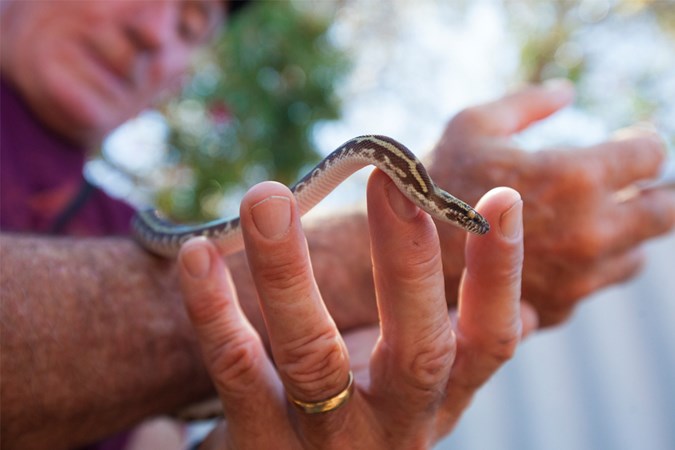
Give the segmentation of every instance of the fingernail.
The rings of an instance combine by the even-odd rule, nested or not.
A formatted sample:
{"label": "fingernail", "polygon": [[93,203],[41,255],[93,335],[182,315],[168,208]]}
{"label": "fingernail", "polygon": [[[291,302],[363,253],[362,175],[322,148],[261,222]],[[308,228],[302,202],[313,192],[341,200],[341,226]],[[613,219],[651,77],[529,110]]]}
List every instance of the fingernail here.
{"label": "fingernail", "polygon": [[512,239],[518,237],[522,229],[522,211],[523,203],[521,199],[519,199],[505,212],[500,216],[500,229],[502,234],[506,237]]}
{"label": "fingernail", "polygon": [[210,254],[203,241],[207,238],[202,238],[197,240],[194,240],[185,244],[186,248],[182,252],[181,257],[182,263],[189,275],[197,279],[201,279],[206,277],[210,271],[211,261]]}
{"label": "fingernail", "polygon": [[254,223],[259,232],[265,237],[276,240],[282,237],[288,231],[291,221],[291,203],[289,198],[284,196],[271,196],[251,206],[251,211]]}
{"label": "fingernail", "polygon": [[400,219],[407,221],[411,220],[417,216],[419,212],[419,207],[418,207],[403,195],[393,182],[389,182],[386,187],[386,193],[390,206]]}

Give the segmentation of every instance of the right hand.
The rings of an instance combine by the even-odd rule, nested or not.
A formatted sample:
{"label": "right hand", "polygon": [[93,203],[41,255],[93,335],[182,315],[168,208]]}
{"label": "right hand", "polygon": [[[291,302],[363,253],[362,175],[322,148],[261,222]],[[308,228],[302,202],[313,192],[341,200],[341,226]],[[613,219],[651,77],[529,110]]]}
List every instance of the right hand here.
{"label": "right hand", "polygon": [[[470,236],[466,246],[467,265],[460,294],[459,314],[454,324],[447,312],[439,242],[432,219],[407,200],[383,172],[375,171],[368,186],[368,200],[374,274],[381,325],[375,350],[366,349],[367,333],[357,338],[357,352],[347,351],[342,336],[326,310],[314,279],[297,208],[289,189],[275,183],[264,183],[251,189],[242,202],[241,221],[250,266],[268,333],[272,363],[260,340],[239,307],[231,279],[213,244],[202,238],[185,243],[178,261],[186,306],[228,420],[213,431],[201,448],[228,449],[365,449],[426,448],[453,428],[477,389],[513,354],[522,334],[532,329],[531,313],[520,308],[520,280],[522,264],[522,203],[517,192],[504,188],[488,193],[476,207],[494,226],[486,236]],[[309,403],[320,402],[344,391],[350,369],[355,373],[354,391],[342,407],[317,413],[291,407],[286,396]]]}

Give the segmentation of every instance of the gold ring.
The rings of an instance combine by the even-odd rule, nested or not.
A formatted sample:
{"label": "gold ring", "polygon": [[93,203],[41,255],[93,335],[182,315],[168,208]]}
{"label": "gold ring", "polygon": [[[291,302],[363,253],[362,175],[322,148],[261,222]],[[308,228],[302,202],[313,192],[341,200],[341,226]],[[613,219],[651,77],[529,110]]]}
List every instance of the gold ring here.
{"label": "gold ring", "polygon": [[292,404],[301,411],[307,414],[318,414],[332,411],[344,405],[351,396],[354,390],[353,379],[353,373],[349,370],[349,377],[346,387],[336,395],[325,400],[316,402],[305,402],[294,399],[287,393],[287,397]]}

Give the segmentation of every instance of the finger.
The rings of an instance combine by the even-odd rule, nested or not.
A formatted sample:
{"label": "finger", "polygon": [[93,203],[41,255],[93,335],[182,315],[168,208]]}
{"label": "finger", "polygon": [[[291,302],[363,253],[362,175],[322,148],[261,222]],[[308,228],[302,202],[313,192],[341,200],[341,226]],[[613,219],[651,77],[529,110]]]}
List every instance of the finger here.
{"label": "finger", "polygon": [[[285,417],[285,401],[274,371],[258,336],[240,309],[229,273],[213,244],[204,238],[194,238],[186,243],[181,249],[178,260],[179,275],[186,309],[196,332],[205,362],[221,399],[234,441],[251,445],[258,436],[264,436],[267,429],[283,430],[288,428]],[[284,435],[280,430],[280,440]]]}
{"label": "finger", "polygon": [[647,190],[639,193],[626,201],[615,201],[611,197],[604,206],[605,212],[594,211],[585,226],[580,227],[573,231],[573,237],[575,244],[575,262],[587,264],[602,260],[615,255],[624,253],[650,239],[671,231],[675,226],[675,195],[671,192],[663,190]]}
{"label": "finger", "polygon": [[458,309],[457,338],[457,358],[450,376],[444,410],[451,417],[444,423],[453,423],[470,400],[473,394],[498,368],[501,364],[511,357],[521,337],[522,329],[520,306],[523,253],[522,202],[517,192],[507,188],[497,188],[485,195],[475,208],[493,225],[493,229],[485,236],[468,235],[466,246],[466,268],[461,282]]}
{"label": "finger", "polygon": [[467,131],[471,131],[476,134],[492,136],[509,136],[526,128],[535,122],[549,116],[567,106],[574,100],[575,92],[573,84],[566,80],[553,80],[542,85],[530,86],[492,102],[466,109],[455,120],[466,121],[465,127]]}
{"label": "finger", "polygon": [[601,260],[591,266],[586,268],[584,277],[576,277],[573,283],[568,286],[569,295],[565,303],[559,305],[562,309],[566,308],[570,309],[574,307],[575,303],[602,288],[628,280],[637,274],[643,268],[645,261],[645,256],[641,247],[634,247],[626,251]]}
{"label": "finger", "polygon": [[637,129],[632,132],[620,134],[614,139],[586,149],[580,149],[577,157],[583,160],[589,176],[594,177],[603,185],[613,190],[618,190],[639,181],[657,177],[666,155],[663,141],[656,133]]}
{"label": "finger", "polygon": [[[530,334],[538,329],[540,325],[540,317],[535,307],[526,300],[521,300],[520,311],[520,318],[522,325],[522,338],[528,337]],[[449,312],[451,322],[455,328],[456,327],[458,320],[456,308],[452,308]]]}
{"label": "finger", "polygon": [[[520,312],[521,276],[523,259],[522,202],[517,192],[506,188],[498,188],[486,194],[477,207],[484,207],[488,220],[496,225],[495,232],[488,235],[485,239],[472,235],[468,236],[466,246],[466,267],[460,287],[460,298],[458,308],[459,317],[457,331],[463,347],[462,351],[480,351],[488,369],[492,369],[511,356],[520,337],[521,329]],[[479,379],[473,369],[466,375]]]}
{"label": "finger", "polygon": [[605,224],[605,233],[606,246],[609,253],[621,253],[640,244],[648,239],[667,233],[675,227],[675,193],[664,190],[648,190],[627,201],[617,204],[607,218]]}
{"label": "finger", "polygon": [[349,363],[346,349],[338,331],[323,303],[314,279],[305,240],[299,220],[299,214],[295,200],[289,189],[278,183],[267,182],[257,185],[248,192],[242,202],[240,214],[247,255],[253,279],[257,289],[270,341],[271,350],[279,373],[288,393],[292,398],[307,402],[316,402],[332,397],[344,389],[348,379]]}
{"label": "finger", "polygon": [[582,300],[592,293],[611,285],[625,281],[635,276],[643,268],[645,261],[645,256],[642,248],[636,247],[625,252],[599,261],[594,264],[575,268],[575,272],[571,275],[563,276],[562,281],[559,280],[559,284],[564,287],[564,291],[552,290],[545,300],[545,306],[538,309],[538,326],[543,328],[558,324],[568,319],[572,314],[578,302]]}
{"label": "finger", "polygon": [[447,312],[439,240],[432,219],[402,195],[386,174],[376,169],[370,178],[368,186],[368,216],[370,228],[374,278],[380,315],[381,337],[371,364],[373,384],[371,392],[391,403],[391,412],[405,412],[408,424],[415,422],[415,412],[431,411],[430,406],[437,403],[443,395],[455,353],[454,335]]}

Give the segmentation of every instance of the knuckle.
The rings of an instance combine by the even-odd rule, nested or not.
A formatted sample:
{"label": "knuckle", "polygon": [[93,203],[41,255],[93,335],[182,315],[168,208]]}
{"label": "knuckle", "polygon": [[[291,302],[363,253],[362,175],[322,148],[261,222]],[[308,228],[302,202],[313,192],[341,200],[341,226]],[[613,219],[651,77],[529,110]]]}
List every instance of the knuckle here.
{"label": "knuckle", "polygon": [[291,259],[279,261],[277,264],[271,264],[255,269],[260,282],[263,283],[265,288],[272,292],[301,292],[310,286],[309,268],[304,263]]}
{"label": "knuckle", "polygon": [[428,282],[435,281],[437,276],[441,273],[442,267],[442,261],[440,251],[430,251],[428,246],[415,242],[412,249],[405,253],[405,258],[395,258],[385,263],[393,265],[392,270],[395,275],[400,281],[408,283],[428,285]]}
{"label": "knuckle", "polygon": [[255,338],[248,336],[236,336],[225,340],[212,354],[211,372],[214,382],[220,391],[229,394],[246,392],[248,386],[255,386],[254,380],[260,376],[259,370],[260,360],[263,356],[260,350],[260,343]]}
{"label": "knuckle", "polygon": [[520,332],[509,335],[503,336],[495,340],[488,352],[488,355],[497,367],[512,359],[515,353],[520,340]]}
{"label": "knuckle", "polygon": [[467,342],[467,337],[463,335],[460,344],[463,348],[456,364],[462,366],[461,375],[456,377],[451,374],[451,381],[453,389],[462,391],[466,395],[471,395],[478,389],[506,362],[512,358],[520,341],[520,326],[518,332],[487,338],[480,342],[472,341]]}
{"label": "knuckle", "polygon": [[512,358],[520,342],[521,337],[522,325],[518,317],[513,323],[501,330],[495,330],[490,333],[475,337],[471,341],[469,347],[479,355],[483,355],[482,360],[486,361],[486,365],[488,369],[493,370]]}
{"label": "knuckle", "polygon": [[522,332],[522,323],[519,314],[516,314],[511,321],[499,330],[494,331],[491,339],[492,343],[489,353],[496,361],[503,362],[512,359],[521,340]]}
{"label": "knuckle", "polygon": [[341,388],[344,381],[345,366],[347,361],[346,354],[336,330],[328,330],[308,338],[303,338],[297,341],[288,343],[279,349],[278,368],[280,375],[292,385],[294,389],[307,399],[322,399],[334,394],[335,390]]}
{"label": "knuckle", "polygon": [[413,384],[420,390],[427,391],[438,389],[439,385],[444,384],[454,363],[456,346],[454,334],[448,323],[447,326],[441,327],[439,331],[435,333],[425,342],[420,342],[413,347],[418,349],[408,368],[409,377],[413,380]]}
{"label": "knuckle", "polygon": [[191,320],[196,326],[207,325],[221,317],[228,310],[228,303],[233,302],[230,293],[221,287],[205,286],[200,291],[193,294],[198,297],[199,301],[190,301],[187,308]]}

